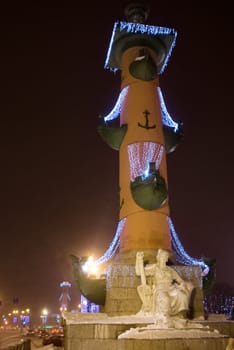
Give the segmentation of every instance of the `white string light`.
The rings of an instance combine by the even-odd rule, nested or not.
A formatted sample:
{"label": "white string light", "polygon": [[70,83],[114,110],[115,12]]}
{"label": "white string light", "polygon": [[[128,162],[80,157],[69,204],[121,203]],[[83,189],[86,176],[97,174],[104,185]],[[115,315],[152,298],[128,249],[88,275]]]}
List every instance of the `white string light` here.
{"label": "white string light", "polygon": [[208,264],[207,266],[202,259],[198,259],[190,257],[188,254],[184,249],[180,241],[176,232],[173,224],[171,218],[168,217],[168,221],[170,229],[172,242],[173,250],[175,253],[177,262],[181,263],[185,265],[200,265],[202,269],[203,275],[204,276],[208,274],[209,270]]}
{"label": "white string light", "polygon": [[114,26],[110,42],[104,67],[106,69],[111,68],[109,69],[115,72],[119,69],[117,68],[109,67],[109,63],[113,44],[116,37],[120,33],[124,31],[128,33],[133,33],[138,34],[136,33],[145,34],[151,36],[163,36],[161,35],[169,36],[169,35],[174,38],[173,39],[167,54],[164,60],[164,62],[159,72],[159,74],[163,73],[166,67],[172,51],[175,45],[176,41],[177,33],[173,28],[169,28],[144,24],[119,21],[118,21],[114,23]]}
{"label": "white string light", "polygon": [[121,111],[122,105],[124,99],[127,94],[129,88],[128,86],[124,88],[123,88],[119,95],[119,96],[114,107],[110,113],[104,117],[104,120],[105,122],[113,120],[119,117]]}
{"label": "white string light", "polygon": [[149,167],[149,163],[155,163],[156,170],[158,170],[162,157],[163,151],[163,147],[161,144],[150,142],[142,142],[140,143],[135,143],[128,145],[128,152],[130,167],[130,181],[134,181],[136,177],[142,176],[142,175],[146,174]]}
{"label": "white string light", "polygon": [[168,126],[174,128],[175,133],[178,129],[178,123],[175,122],[170,115],[167,110],[164,100],[162,92],[160,87],[157,87],[158,94],[160,102],[160,104],[162,115],[162,119],[163,125]]}
{"label": "white string light", "polygon": [[115,254],[118,248],[119,248],[120,240],[120,235],[124,228],[126,222],[126,218],[123,218],[123,219],[119,221],[117,229],[114,237],[109,247],[106,251],[103,256],[94,261],[94,264],[99,265],[104,263],[111,259]]}
{"label": "white string light", "polygon": [[[183,247],[178,237],[171,219],[172,218],[168,217],[168,221],[170,229],[172,245],[173,250],[176,255],[176,262],[189,266],[197,265],[201,266],[202,270],[202,275],[205,276],[209,273],[209,268],[207,264],[201,259],[194,258],[188,255],[188,254]],[[123,218],[119,223],[114,237],[109,247],[106,251],[103,256],[94,261],[94,264],[97,265],[103,264],[113,258],[119,248],[120,240],[120,236],[125,226],[127,218]]]}

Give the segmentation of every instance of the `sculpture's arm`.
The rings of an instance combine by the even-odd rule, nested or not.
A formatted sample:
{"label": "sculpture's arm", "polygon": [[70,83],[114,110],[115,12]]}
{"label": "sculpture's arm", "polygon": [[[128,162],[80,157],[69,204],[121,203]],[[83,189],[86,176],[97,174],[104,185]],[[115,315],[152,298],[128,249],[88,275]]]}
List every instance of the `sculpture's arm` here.
{"label": "sculpture's arm", "polygon": [[172,273],[172,277],[173,283],[177,283],[179,286],[179,284],[183,284],[184,281],[178,273],[172,268],[171,269]]}
{"label": "sculpture's arm", "polygon": [[[142,280],[142,283],[145,278],[145,276],[153,276],[154,274],[154,270],[155,264],[151,265],[148,265],[144,266],[144,253],[140,251],[141,252],[137,252],[136,257],[135,271],[137,276],[141,276]],[[146,285],[146,280],[145,283]]]}
{"label": "sculpture's arm", "polygon": [[179,289],[183,290],[188,293],[190,293],[194,288],[193,284],[189,281],[187,281],[183,280],[179,274],[173,269],[172,268],[173,272],[172,277],[173,278],[172,283],[178,285]]}
{"label": "sculpture's arm", "polygon": [[136,258],[135,271],[137,276],[141,276],[142,272],[142,267],[144,270],[143,258],[144,260],[144,253],[140,251],[136,253]]}

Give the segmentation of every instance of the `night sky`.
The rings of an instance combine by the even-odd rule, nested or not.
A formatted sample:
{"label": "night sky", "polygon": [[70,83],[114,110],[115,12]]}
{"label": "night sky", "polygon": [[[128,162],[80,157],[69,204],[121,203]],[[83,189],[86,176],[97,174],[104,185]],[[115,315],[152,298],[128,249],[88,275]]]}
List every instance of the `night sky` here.
{"label": "night sky", "polygon": [[[124,20],[124,1],[101,1],[94,4],[88,2],[76,3],[68,1],[5,2],[1,7],[0,30],[1,59],[0,70],[1,101],[0,106],[0,271],[0,312],[15,307],[12,300],[15,296],[19,298],[18,308],[30,307],[36,313],[46,306],[52,313],[59,310],[60,282],[67,280],[72,283],[71,294],[72,298],[71,307],[75,307],[79,301],[79,294],[73,282],[70,254],[78,256],[90,255],[101,256],[108,247],[116,230],[118,219],[118,152],[108,147],[97,134],[98,114],[107,114],[112,108],[118,96],[120,87],[120,73],[115,74],[103,68],[115,20]],[[184,140],[174,153],[168,155],[168,175],[171,216],[180,239],[188,254],[197,258],[204,256],[217,259],[217,282],[234,286],[233,200],[234,196],[233,127],[234,76],[233,72],[234,52],[233,12],[222,3],[218,5],[199,1],[180,3],[164,1],[152,1],[150,5],[151,11],[146,24],[175,28],[178,34],[177,42],[165,71],[159,79],[168,110],[174,120],[184,122]]]}

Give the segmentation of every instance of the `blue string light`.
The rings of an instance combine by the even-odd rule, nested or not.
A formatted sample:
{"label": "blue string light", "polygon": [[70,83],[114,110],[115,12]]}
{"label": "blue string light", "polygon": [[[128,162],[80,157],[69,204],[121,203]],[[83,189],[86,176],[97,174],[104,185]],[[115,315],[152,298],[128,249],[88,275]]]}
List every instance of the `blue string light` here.
{"label": "blue string light", "polygon": [[173,250],[175,253],[177,262],[186,265],[200,265],[202,269],[203,275],[204,276],[208,274],[209,270],[208,264],[207,266],[202,259],[198,259],[190,257],[188,254],[184,249],[178,237],[173,224],[171,218],[168,217],[168,220],[171,234],[171,238]]}
{"label": "blue string light", "polygon": [[[184,265],[191,266],[201,266],[202,270],[202,275],[205,276],[209,273],[209,268],[202,259],[193,258],[190,256],[188,254],[183,247],[178,237],[171,219],[172,218],[168,217],[168,221],[170,229],[171,237],[172,244],[173,250],[176,256],[176,262]],[[114,257],[116,253],[119,248],[120,242],[120,235],[124,228],[126,223],[127,218],[123,218],[119,223],[114,237],[109,247],[106,251],[103,256],[94,261],[94,264],[99,265],[107,262]]]}
{"label": "blue string light", "polygon": [[169,35],[173,37],[173,39],[171,43],[166,56],[164,60],[164,62],[159,72],[159,74],[163,73],[166,67],[172,51],[175,45],[177,36],[177,32],[172,28],[168,28],[164,27],[149,25],[144,24],[119,21],[118,21],[114,23],[114,25],[110,42],[104,66],[105,69],[109,69],[114,72],[116,72],[119,68],[115,68],[109,67],[110,58],[113,44],[115,39],[118,34],[124,31],[128,33],[133,33],[138,34],[136,33],[145,34],[151,36],[157,36],[161,35],[169,36]]}
{"label": "blue string light", "polygon": [[120,243],[120,235],[122,231],[124,228],[126,222],[126,218],[123,218],[123,219],[119,221],[117,229],[114,237],[109,247],[106,251],[103,256],[94,261],[94,264],[99,265],[104,263],[110,260],[115,254],[116,253]]}
{"label": "blue string light", "polygon": [[[123,102],[129,90],[129,86],[128,86],[124,88],[123,88],[119,95],[119,96],[113,108],[110,113],[103,117],[105,122],[107,122],[115,119],[118,118],[121,112]],[[174,128],[175,133],[178,129],[178,123],[174,121],[167,110],[164,100],[164,98],[160,87],[157,87],[157,90],[160,102],[160,106],[162,115],[162,121],[164,125]]]}
{"label": "blue string light", "polygon": [[178,129],[178,123],[175,122],[170,115],[167,110],[164,100],[162,92],[160,87],[157,87],[158,95],[159,96],[160,104],[162,115],[162,121],[164,125],[174,128],[175,133]]}
{"label": "blue string light", "polygon": [[129,87],[128,86],[124,88],[123,88],[119,95],[119,96],[114,107],[110,113],[104,117],[104,120],[105,122],[113,120],[119,117],[121,110],[123,101],[128,92]]}

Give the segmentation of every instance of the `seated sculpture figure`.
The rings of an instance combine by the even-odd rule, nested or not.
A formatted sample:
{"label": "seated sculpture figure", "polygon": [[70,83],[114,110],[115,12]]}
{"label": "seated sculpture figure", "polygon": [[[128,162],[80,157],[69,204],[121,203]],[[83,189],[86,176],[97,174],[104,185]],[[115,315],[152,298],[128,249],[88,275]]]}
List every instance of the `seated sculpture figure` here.
{"label": "seated sculpture figure", "polygon": [[165,250],[159,249],[156,258],[156,263],[144,266],[144,252],[137,252],[135,269],[138,276],[141,276],[141,284],[137,288],[138,293],[142,302],[142,307],[140,313],[147,314],[157,315],[168,319],[173,316],[181,315],[189,310],[189,304],[191,293],[194,288],[191,282],[183,280],[173,268],[167,265],[167,262],[169,258],[169,252]]}

